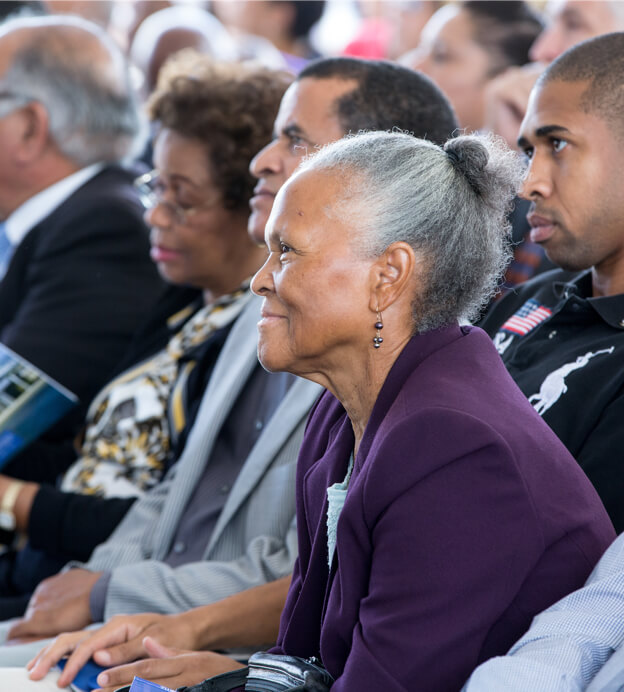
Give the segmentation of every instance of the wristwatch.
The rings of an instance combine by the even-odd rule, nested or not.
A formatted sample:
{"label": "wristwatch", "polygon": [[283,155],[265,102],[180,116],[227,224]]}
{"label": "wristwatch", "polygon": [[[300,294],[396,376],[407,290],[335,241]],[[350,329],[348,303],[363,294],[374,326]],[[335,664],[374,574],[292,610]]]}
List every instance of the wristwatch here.
{"label": "wristwatch", "polygon": [[9,485],[3,495],[0,504],[0,529],[7,531],[14,531],[16,527],[16,518],[14,512],[15,505],[20,491],[24,484],[20,481],[14,480]]}

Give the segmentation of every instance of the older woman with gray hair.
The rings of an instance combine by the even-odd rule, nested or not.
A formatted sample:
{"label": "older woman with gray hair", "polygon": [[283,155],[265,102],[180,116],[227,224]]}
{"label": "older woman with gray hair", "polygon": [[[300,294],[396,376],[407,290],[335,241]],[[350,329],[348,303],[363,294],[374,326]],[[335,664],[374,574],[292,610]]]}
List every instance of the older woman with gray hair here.
{"label": "older woman with gray hair", "polygon": [[306,161],[278,194],[265,234],[271,256],[252,282],[252,290],[264,297],[259,342],[259,359],[269,371],[287,371],[320,383],[328,388],[311,414],[299,459],[297,494],[299,554],[274,653],[319,657],[333,678],[332,690],[458,690],[478,662],[507,650],[538,612],[582,583],[615,534],[599,498],[571,456],[534,411],[510,378],[487,335],[465,323],[491,295],[508,256],[506,213],[522,173],[513,154],[494,141],[475,136],[455,138],[442,148],[402,133],[367,133],[333,143]]}

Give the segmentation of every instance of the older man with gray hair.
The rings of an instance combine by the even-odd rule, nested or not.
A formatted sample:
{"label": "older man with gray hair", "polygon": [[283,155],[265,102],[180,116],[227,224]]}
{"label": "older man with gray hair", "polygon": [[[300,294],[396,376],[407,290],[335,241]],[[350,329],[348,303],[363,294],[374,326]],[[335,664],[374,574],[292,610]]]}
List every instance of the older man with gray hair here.
{"label": "older man with gray hair", "polygon": [[[85,405],[109,377],[125,350],[136,324],[155,298],[161,284],[149,258],[149,243],[140,203],[132,189],[133,173],[120,168],[119,162],[136,154],[142,148],[144,131],[123,55],[103,31],[86,21],[68,17],[29,17],[7,21],[0,29],[0,340],[77,394]],[[52,459],[36,459],[19,456],[8,470],[14,475],[41,480],[53,479],[58,472]]]}

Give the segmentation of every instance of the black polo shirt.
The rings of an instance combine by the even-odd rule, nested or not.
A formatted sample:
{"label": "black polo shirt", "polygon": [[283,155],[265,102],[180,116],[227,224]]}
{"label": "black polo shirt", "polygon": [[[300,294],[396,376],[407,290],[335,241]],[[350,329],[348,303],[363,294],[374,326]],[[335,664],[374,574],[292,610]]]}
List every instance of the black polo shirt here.
{"label": "black polo shirt", "polygon": [[556,270],[539,276],[516,289],[493,307],[480,324],[492,338],[510,374],[538,412],[572,453],[597,489],[618,532],[624,530],[624,295],[592,298],[591,270],[577,274]]}

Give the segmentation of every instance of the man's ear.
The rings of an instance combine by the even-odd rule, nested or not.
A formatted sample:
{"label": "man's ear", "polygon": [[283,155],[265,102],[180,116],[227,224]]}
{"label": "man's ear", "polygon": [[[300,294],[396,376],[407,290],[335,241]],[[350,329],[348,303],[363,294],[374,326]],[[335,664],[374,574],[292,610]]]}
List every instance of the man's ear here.
{"label": "man's ear", "polygon": [[16,162],[20,164],[28,164],[36,161],[50,144],[49,131],[49,116],[46,108],[38,102],[33,101],[20,109],[19,117],[20,117],[17,134],[19,141],[16,150]]}
{"label": "man's ear", "polygon": [[410,303],[413,298],[412,294],[414,290],[415,270],[421,259],[407,242],[399,241],[391,244],[377,260],[374,264],[372,270],[372,286],[370,304],[370,309],[383,311],[405,294],[409,294]]}

